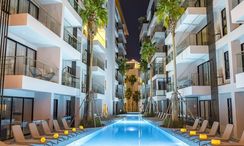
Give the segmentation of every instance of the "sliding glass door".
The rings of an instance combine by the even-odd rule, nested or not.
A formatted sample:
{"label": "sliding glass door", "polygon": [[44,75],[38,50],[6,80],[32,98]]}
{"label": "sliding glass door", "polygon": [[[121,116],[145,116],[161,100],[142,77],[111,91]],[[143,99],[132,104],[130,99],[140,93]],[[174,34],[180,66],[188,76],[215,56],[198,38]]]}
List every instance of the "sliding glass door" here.
{"label": "sliding glass door", "polygon": [[32,122],[33,118],[33,106],[34,99],[32,98],[12,97],[3,97],[3,101],[1,105],[1,109],[2,113],[0,123],[1,123],[0,134],[0,140],[3,140],[11,138],[13,136],[11,130],[11,126],[14,125],[21,125],[22,129],[24,134],[29,134],[28,123]]}

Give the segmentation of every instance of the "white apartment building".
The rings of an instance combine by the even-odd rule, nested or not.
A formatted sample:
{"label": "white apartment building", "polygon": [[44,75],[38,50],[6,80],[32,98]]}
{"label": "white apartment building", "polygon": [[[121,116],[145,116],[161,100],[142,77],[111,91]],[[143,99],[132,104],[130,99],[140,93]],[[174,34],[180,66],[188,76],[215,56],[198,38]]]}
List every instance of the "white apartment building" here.
{"label": "white apartment building", "polygon": [[[244,72],[244,59],[243,55],[244,43],[244,0],[185,0],[182,5],[186,10],[177,23],[176,32],[176,43],[177,55],[176,59],[177,67],[178,90],[181,96],[184,100],[181,104],[181,114],[190,122],[192,117],[190,113],[192,113],[194,117],[199,117],[203,119],[207,119],[211,122],[216,120],[220,122],[220,131],[223,131],[227,123],[234,123],[234,128],[233,137],[240,137],[244,127],[244,119],[242,115],[244,99]],[[173,79],[172,42],[172,35],[166,31],[165,43],[168,47],[167,54],[166,68],[167,78],[167,89],[166,98],[170,99],[172,95]],[[165,35],[159,35],[163,38]]]}
{"label": "white apartment building", "polygon": [[[0,139],[8,139],[12,137],[11,130],[11,125],[16,124],[21,124],[25,134],[29,133],[27,126],[29,122],[35,121],[46,120],[51,124],[52,119],[59,119],[65,117],[70,120],[75,116],[74,124],[78,124],[82,118],[84,105],[86,82],[86,53],[87,44],[81,17],[78,14],[84,7],[81,0],[10,0],[10,11],[6,50],[5,73],[3,96],[1,99],[2,107],[0,121],[1,128],[0,133]],[[117,6],[114,0],[109,0],[107,5],[109,16],[109,22],[106,28],[100,29],[94,41],[94,54],[92,72],[93,80],[94,102],[96,103],[94,109],[96,113],[102,115],[107,111],[109,115],[113,114],[113,102],[118,101],[115,97],[115,74],[116,68],[115,55],[119,52],[116,46],[115,35],[115,25],[120,22],[126,28],[125,22],[117,20],[123,15],[116,15]],[[124,34],[123,30],[118,37]],[[114,35],[114,39],[109,38]]]}
{"label": "white apartment building", "polygon": [[[144,77],[145,73],[141,73],[141,78],[146,81],[144,81],[142,86],[141,87],[141,92],[143,96],[149,100],[151,99],[147,97],[152,97],[153,101],[153,106],[152,106],[155,112],[161,112],[166,110],[168,103],[168,101],[166,97],[166,81],[167,81],[165,65],[166,67],[166,55],[167,47],[165,44],[165,29],[162,24],[157,21],[157,17],[155,14],[156,7],[157,1],[153,0],[150,0],[145,18],[145,22],[142,25],[140,36],[140,39],[141,45],[145,39],[150,39],[157,49],[155,53],[152,57],[150,62],[148,62],[148,66],[149,70]],[[152,86],[150,85],[151,83],[152,81]],[[146,80],[143,78],[147,78]]]}

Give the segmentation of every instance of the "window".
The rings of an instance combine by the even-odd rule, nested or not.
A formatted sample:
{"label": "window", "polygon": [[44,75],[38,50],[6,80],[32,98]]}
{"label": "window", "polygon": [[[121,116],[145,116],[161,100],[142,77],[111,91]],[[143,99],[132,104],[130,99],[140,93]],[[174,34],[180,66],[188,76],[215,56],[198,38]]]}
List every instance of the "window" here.
{"label": "window", "polygon": [[226,79],[230,79],[230,74],[229,61],[229,54],[227,50],[224,54],[224,58],[225,72],[225,77]]}
{"label": "window", "polygon": [[34,18],[38,19],[39,12],[39,8],[30,0],[11,0],[10,8],[10,12],[11,14],[22,13],[28,13],[34,17]]}
{"label": "window", "polygon": [[[11,126],[16,124],[21,125],[22,129],[24,134],[29,134],[28,124],[25,123],[31,123],[33,120],[34,98],[18,97],[10,97],[4,96],[1,101],[1,106],[0,104],[1,110],[0,108],[1,117],[0,115],[0,140],[4,140],[9,139],[13,137],[11,129]],[[1,122],[5,122],[3,123],[1,123]]]}
{"label": "window", "polygon": [[206,0],[197,0],[195,3],[195,7],[206,7]]}
{"label": "window", "polygon": [[[36,51],[16,41],[9,38],[8,37],[7,43],[6,62],[5,70],[5,74],[12,75],[28,75],[31,73],[29,72],[32,67],[35,68],[36,66]],[[27,68],[28,67],[30,68]]]}
{"label": "window", "polygon": [[71,100],[66,100],[66,116],[71,116]]}
{"label": "window", "polygon": [[241,49],[242,63],[242,70],[244,73],[244,43],[242,44],[241,45]]}
{"label": "window", "polygon": [[54,99],[53,108],[53,119],[57,119],[58,117],[58,99]]}
{"label": "window", "polygon": [[208,61],[204,63],[199,65],[198,65],[197,69],[198,67],[198,85],[210,85],[211,81],[210,68],[210,63],[211,65],[210,61]]}
{"label": "window", "polygon": [[222,24],[222,29],[223,35],[224,37],[227,33],[227,24],[226,13],[226,9],[224,8],[221,12]]}
{"label": "window", "polygon": [[196,39],[197,45],[207,45],[208,43],[208,35],[207,28],[209,27],[206,26],[196,34]]}
{"label": "window", "polygon": [[233,124],[233,120],[232,109],[232,99],[230,98],[228,98],[227,101],[228,115],[228,122],[229,124]]}

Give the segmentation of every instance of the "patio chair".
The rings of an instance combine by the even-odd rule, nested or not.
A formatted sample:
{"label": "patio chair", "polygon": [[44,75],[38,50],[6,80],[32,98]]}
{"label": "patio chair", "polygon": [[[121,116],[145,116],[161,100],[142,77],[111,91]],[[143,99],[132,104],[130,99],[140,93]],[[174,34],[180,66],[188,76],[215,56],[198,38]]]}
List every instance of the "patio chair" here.
{"label": "patio chair", "polygon": [[69,129],[61,130],[61,129],[57,120],[53,120],[54,130],[59,133],[62,133],[66,130],[68,130],[70,134],[67,136],[70,137],[77,135],[71,131],[73,130]]}
{"label": "patio chair", "polygon": [[244,130],[240,139],[239,142],[232,142],[234,143],[228,142],[223,142],[219,145],[222,146],[244,146]]}
{"label": "patio chair", "polygon": [[[189,127],[188,125],[186,128],[187,131],[196,130],[198,127],[200,121],[201,120],[197,118],[196,120],[195,118],[194,124],[191,126]],[[173,131],[177,133],[181,133],[180,130],[181,129],[173,129]]]}
{"label": "patio chair", "polygon": [[41,144],[50,145],[48,144],[52,145],[53,144],[49,141],[47,141],[44,143],[40,142],[39,140],[29,139],[25,139],[24,135],[20,126],[21,125],[14,125],[13,127],[12,125],[12,130],[15,142],[18,144],[30,145],[33,144]]}
{"label": "patio chair", "polygon": [[[212,137],[216,136],[218,130],[219,124],[220,123],[215,121],[212,125],[212,126],[209,132],[207,133],[205,133],[208,137]],[[195,140],[193,141],[197,140],[196,142],[201,140],[198,140],[197,141],[199,134],[202,134],[200,133],[195,136],[191,137],[191,140]]]}
{"label": "patio chair", "polygon": [[[39,139],[43,137],[45,137],[47,139],[54,140],[53,136],[48,135],[42,136],[40,135],[36,125],[35,123],[29,123],[29,127],[31,135],[33,139]],[[54,141],[53,143],[55,144]],[[59,140],[61,140],[60,138]]]}
{"label": "patio chair", "polygon": [[221,137],[208,137],[208,138],[204,140],[200,140],[200,144],[201,146],[201,141],[211,141],[213,139],[224,141],[225,141],[225,142],[230,140],[233,129],[233,124],[227,124],[223,134]]}
{"label": "patio chair", "polygon": [[[42,121],[41,123],[43,128],[43,130],[45,134],[46,135],[53,136],[55,133],[51,131],[51,130],[47,122],[46,121]],[[66,135],[65,136],[63,132],[64,131],[60,132],[55,131],[61,136],[62,136],[63,139],[68,139],[65,137]]]}
{"label": "patio chair", "polygon": [[[61,118],[63,119],[61,120],[65,130],[72,130],[72,128],[68,126],[68,124],[65,118]],[[78,134],[79,133],[83,131],[84,130],[77,129]]]}
{"label": "patio chair", "polygon": [[[202,123],[202,124],[199,130],[197,131],[196,132],[197,136],[198,135],[205,132],[207,128],[208,124],[208,120],[204,120]],[[196,135],[190,135],[190,133],[187,133],[186,137],[191,137]]]}
{"label": "patio chair", "polygon": [[42,78],[42,73],[38,68],[31,66],[29,68],[30,74],[31,72],[32,77],[37,78]]}

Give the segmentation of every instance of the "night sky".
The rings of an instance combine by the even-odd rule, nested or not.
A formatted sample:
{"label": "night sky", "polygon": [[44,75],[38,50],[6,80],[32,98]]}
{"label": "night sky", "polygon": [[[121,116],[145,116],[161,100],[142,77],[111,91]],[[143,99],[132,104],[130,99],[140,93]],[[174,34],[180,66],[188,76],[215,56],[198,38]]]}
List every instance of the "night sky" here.
{"label": "night sky", "polygon": [[125,56],[129,59],[135,59],[139,61],[140,57],[139,52],[140,51],[139,38],[140,30],[138,29],[139,25],[138,18],[146,15],[147,5],[148,7],[149,0],[120,0],[121,6],[122,7],[125,19],[129,32],[129,36],[127,39],[127,56]]}

